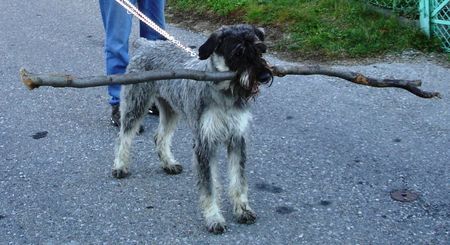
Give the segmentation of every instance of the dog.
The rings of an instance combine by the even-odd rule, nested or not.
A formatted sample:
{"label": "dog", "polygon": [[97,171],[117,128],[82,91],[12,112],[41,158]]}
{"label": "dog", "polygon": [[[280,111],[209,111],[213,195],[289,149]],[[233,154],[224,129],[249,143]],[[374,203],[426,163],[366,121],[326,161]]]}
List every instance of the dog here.
{"label": "dog", "polygon": [[234,71],[238,75],[232,80],[217,82],[180,79],[176,80],[154,81],[123,86],[121,94],[121,125],[112,174],[116,178],[126,177],[129,173],[129,156],[131,143],[151,102],[155,102],[160,112],[160,122],[154,137],[157,152],[164,171],[168,174],[178,174],[182,172],[182,165],[175,160],[170,148],[172,136],[178,120],[184,118],[193,132],[194,150],[193,161],[197,172],[201,206],[208,230],[216,234],[223,233],[226,229],[226,221],[221,213],[217,171],[217,150],[220,145],[225,144],[229,163],[229,175],[230,181],[229,194],[233,204],[233,213],[239,223],[252,224],[256,219],[256,214],[249,205],[247,180],[245,176],[247,131],[251,119],[250,102],[258,94],[260,86],[264,84],[270,85],[273,80],[273,75],[269,66],[263,57],[267,48],[264,42],[264,30],[247,24],[241,24],[230,26],[225,26],[212,33],[203,45],[199,46],[199,58],[192,58],[166,41],[150,41],[138,38],[134,56],[130,60],[127,72],[131,73],[150,70],[191,69],[214,72]]}

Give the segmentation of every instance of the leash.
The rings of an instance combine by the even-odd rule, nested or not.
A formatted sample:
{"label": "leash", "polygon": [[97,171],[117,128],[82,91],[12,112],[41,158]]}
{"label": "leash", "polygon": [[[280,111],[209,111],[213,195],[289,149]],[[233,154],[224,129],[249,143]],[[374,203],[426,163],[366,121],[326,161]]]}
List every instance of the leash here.
{"label": "leash", "polygon": [[194,57],[198,57],[197,53],[192,49],[183,45],[180,41],[176,40],[175,37],[174,37],[167,32],[161,28],[154,22],[151,20],[130,2],[127,0],[116,0],[117,4],[118,3],[127,10],[127,12],[132,14],[151,28],[167,39],[170,42],[179,48],[190,54],[190,56]]}

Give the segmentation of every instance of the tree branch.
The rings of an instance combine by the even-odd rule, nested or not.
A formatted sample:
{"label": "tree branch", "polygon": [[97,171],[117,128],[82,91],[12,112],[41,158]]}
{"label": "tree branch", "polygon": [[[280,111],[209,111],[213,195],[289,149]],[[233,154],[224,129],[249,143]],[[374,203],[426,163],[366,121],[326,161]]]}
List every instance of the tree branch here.
{"label": "tree branch", "polygon": [[[89,87],[103,86],[115,84],[133,84],[157,80],[178,79],[188,79],[200,81],[219,81],[230,80],[236,76],[236,72],[206,72],[202,71],[181,69],[172,71],[149,71],[119,75],[78,77],[65,74],[36,74],[30,73],[21,67],[20,72],[21,81],[31,90],[43,86],[84,88]],[[422,98],[432,98],[436,97],[440,98],[439,92],[429,92],[417,88],[421,86],[421,80],[408,80],[380,79],[367,77],[361,74],[347,71],[338,71],[329,67],[315,65],[317,66],[276,66],[270,67],[274,76],[282,77],[286,75],[323,75],[340,78],[357,84],[374,87],[394,87],[404,89]]]}
{"label": "tree branch", "polygon": [[436,92],[432,92],[424,91],[418,88],[423,84],[420,80],[408,80],[386,79],[382,79],[367,77],[362,74],[348,71],[338,71],[326,66],[314,65],[316,66],[273,66],[273,74],[276,76],[282,76],[291,74],[294,75],[324,75],[333,77],[337,77],[357,84],[368,86],[381,88],[390,87],[394,87],[404,89],[410,92],[419,97],[424,98],[435,98],[433,97],[441,98],[440,93]]}

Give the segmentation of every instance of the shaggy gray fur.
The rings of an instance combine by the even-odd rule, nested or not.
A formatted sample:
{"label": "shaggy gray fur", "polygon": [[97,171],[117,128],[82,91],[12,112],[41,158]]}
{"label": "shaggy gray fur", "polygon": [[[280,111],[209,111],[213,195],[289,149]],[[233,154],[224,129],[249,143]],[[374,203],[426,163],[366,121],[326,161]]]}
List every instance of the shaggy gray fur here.
{"label": "shaggy gray fur", "polygon": [[250,224],[255,221],[256,215],[249,206],[247,194],[247,183],[244,170],[246,159],[245,149],[248,126],[251,118],[248,101],[258,90],[258,86],[261,82],[257,78],[262,78],[266,82],[271,79],[271,75],[262,56],[265,51],[262,30],[246,25],[239,25],[228,27],[224,27],[213,33],[200,49],[200,58],[205,60],[199,60],[191,57],[168,42],[140,39],[136,41],[137,50],[128,67],[128,73],[150,70],[173,70],[182,68],[209,71],[236,71],[240,74],[236,80],[219,82],[207,82],[188,80],[179,80],[157,81],[123,86],[121,97],[121,126],[113,171],[114,177],[121,178],[127,176],[128,171],[131,142],[151,102],[154,100],[160,111],[160,123],[154,138],[157,152],[162,164],[162,168],[169,174],[180,174],[183,168],[174,158],[170,149],[171,139],[178,120],[182,118],[186,120],[194,135],[194,164],[197,170],[201,204],[208,230],[214,233],[222,233],[226,227],[220,208],[220,199],[219,182],[217,176],[217,148],[222,144],[227,145],[230,184],[229,194],[234,206],[233,212],[238,222]]}

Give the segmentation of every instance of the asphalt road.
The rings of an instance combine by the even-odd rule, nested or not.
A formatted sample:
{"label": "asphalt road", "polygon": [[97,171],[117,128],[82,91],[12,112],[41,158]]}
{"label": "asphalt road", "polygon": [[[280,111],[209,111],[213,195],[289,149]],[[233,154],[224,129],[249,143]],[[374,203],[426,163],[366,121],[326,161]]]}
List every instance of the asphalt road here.
{"label": "asphalt road", "polygon": [[[157,123],[157,117],[148,116],[145,121],[146,133],[137,137],[134,144],[132,174],[128,179],[118,180],[110,177],[117,129],[109,125],[110,108],[107,103],[106,88],[72,89],[40,88],[29,92],[18,80],[18,71],[21,66],[33,72],[64,72],[80,75],[98,75],[104,72],[102,45],[103,33],[97,1],[66,1],[36,0],[32,1],[0,1],[0,33],[0,244],[84,244],[88,243],[216,244],[449,244],[450,234],[450,70],[427,60],[340,67],[376,77],[418,78],[423,80],[425,89],[440,91],[444,97],[440,100],[427,100],[416,97],[403,90],[370,88],[323,76],[277,78],[271,87],[264,89],[254,104],[251,142],[248,147],[248,174],[251,204],[259,216],[255,225],[241,225],[234,222],[224,189],[223,209],[229,228],[225,234],[217,236],[209,234],[205,229],[199,208],[195,177],[191,163],[191,141],[189,132],[183,123],[176,132],[174,140],[174,154],[186,169],[180,176],[168,176],[160,169],[151,139]],[[188,45],[199,45],[206,37],[172,27],[168,29]],[[407,189],[420,195],[414,202],[397,202],[389,194],[396,189]],[[226,171],[222,171],[223,181],[226,187]],[[270,58],[272,63],[281,64],[280,60]]]}

